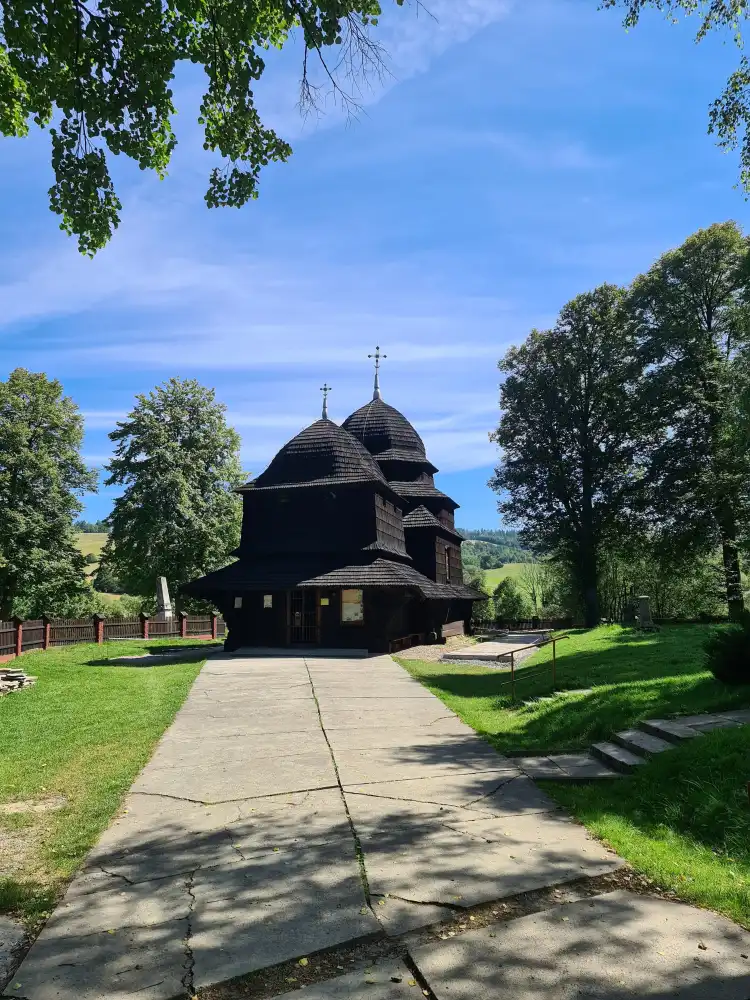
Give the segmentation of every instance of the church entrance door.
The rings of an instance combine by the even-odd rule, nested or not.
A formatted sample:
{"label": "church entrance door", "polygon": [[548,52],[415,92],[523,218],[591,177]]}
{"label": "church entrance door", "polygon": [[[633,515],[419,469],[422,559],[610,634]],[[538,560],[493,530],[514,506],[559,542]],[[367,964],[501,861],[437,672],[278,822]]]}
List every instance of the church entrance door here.
{"label": "church entrance door", "polygon": [[289,628],[291,644],[317,644],[319,640],[316,591],[312,589],[300,589],[291,592],[289,606]]}

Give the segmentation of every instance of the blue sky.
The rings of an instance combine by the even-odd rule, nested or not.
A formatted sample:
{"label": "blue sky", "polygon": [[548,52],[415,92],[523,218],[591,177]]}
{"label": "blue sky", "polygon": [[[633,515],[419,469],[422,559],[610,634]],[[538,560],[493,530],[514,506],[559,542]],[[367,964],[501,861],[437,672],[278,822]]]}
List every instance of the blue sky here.
{"label": "blue sky", "polygon": [[[390,7],[379,33],[390,54],[391,77],[362,93],[363,112],[352,124],[333,106],[320,120],[303,122],[296,107],[300,52],[294,46],[272,60],[258,95],[265,115],[295,147],[290,163],[266,169],[259,200],[241,210],[207,210],[202,200],[212,159],[203,150],[195,118],[201,81],[186,71],[178,77],[178,147],[168,179],[161,183],[125,161],[114,165],[124,220],[111,245],[92,261],[82,259],[45,206],[50,177],[47,137],[1,143],[4,239],[0,257],[0,371],[23,366],[59,377],[86,417],[85,456],[100,467],[111,451],[107,433],[131,408],[134,396],[171,376],[194,377],[215,388],[242,438],[246,471],[257,475],[284,442],[320,414],[320,385],[328,379],[332,419],[342,420],[372,393],[368,354],[378,342],[389,356],[382,373],[383,396],[411,419],[426,441],[430,458],[442,470],[439,482],[461,505],[457,522],[466,527],[497,526],[496,500],[486,485],[496,456],[487,434],[498,421],[498,358],[533,327],[548,326],[567,299],[604,281],[625,283],[696,228],[731,217],[747,225],[748,205],[736,185],[737,157],[720,152],[706,132],[708,106],[737,62],[737,50],[714,39],[695,47],[692,24],[669,25],[653,13],[636,31],[625,33],[617,11],[597,11],[597,0],[426,0],[436,19]],[[112,504],[110,490],[86,498],[88,517],[104,516]]]}

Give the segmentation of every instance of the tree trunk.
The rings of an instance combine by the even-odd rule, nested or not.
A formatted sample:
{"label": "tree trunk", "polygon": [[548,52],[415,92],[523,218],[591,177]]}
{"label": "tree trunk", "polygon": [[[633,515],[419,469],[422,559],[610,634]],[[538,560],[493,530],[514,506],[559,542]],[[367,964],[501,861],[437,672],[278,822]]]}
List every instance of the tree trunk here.
{"label": "tree trunk", "polygon": [[598,590],[597,555],[595,546],[590,541],[582,541],[579,545],[576,559],[574,563],[575,582],[583,606],[584,622],[584,627],[589,628],[596,627],[600,621],[600,606]]}
{"label": "tree trunk", "polygon": [[600,619],[600,611],[597,584],[596,561],[595,557],[586,559],[582,568],[580,585],[584,608],[584,624],[586,628],[593,628],[599,625]]}
{"label": "tree trunk", "polygon": [[739,621],[744,611],[744,604],[739,553],[736,537],[736,524],[733,511],[728,503],[724,503],[717,514],[722,540],[722,551],[727,597],[729,620],[734,621]]}
{"label": "tree trunk", "polygon": [[739,621],[744,610],[744,602],[741,581],[741,574],[738,548],[736,544],[728,541],[722,541],[722,552],[727,592],[728,613],[730,621]]}

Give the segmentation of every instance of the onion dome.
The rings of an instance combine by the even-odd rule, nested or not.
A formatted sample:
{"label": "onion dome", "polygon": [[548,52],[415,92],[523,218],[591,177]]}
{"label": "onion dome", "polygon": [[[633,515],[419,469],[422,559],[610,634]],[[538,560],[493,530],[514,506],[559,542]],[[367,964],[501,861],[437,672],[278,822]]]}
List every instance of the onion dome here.
{"label": "onion dome", "polygon": [[422,468],[430,467],[431,471],[438,471],[427,461],[424,443],[417,432],[404,415],[381,399],[376,397],[348,417],[342,426],[361,442],[367,450],[379,461],[401,461],[418,463]]}
{"label": "onion dome", "polygon": [[342,427],[323,417],[310,425],[291,440],[279,451],[265,471],[253,482],[239,489],[275,489],[284,487],[323,486],[352,483],[371,482],[386,483],[384,476],[374,459],[358,440]]}

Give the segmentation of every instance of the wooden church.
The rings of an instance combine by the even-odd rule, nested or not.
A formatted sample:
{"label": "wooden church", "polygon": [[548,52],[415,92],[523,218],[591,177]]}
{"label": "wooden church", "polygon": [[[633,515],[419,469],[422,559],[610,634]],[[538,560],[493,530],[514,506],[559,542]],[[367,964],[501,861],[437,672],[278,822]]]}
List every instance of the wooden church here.
{"label": "wooden church", "polygon": [[423,440],[404,416],[382,399],[379,384],[380,349],[376,349],[374,398],[338,425],[328,418],[326,384],[322,417],[285,444],[262,474],[238,489],[243,498],[242,534],[236,562],[184,585],[183,593],[212,601],[228,622],[227,648],[313,646],[387,652],[418,643],[440,641],[445,631],[454,634],[468,627],[473,602],[485,596],[463,584],[460,535],[453,526],[456,503],[435,486],[433,476],[438,470],[427,459]]}

